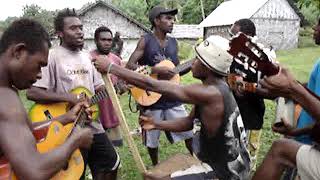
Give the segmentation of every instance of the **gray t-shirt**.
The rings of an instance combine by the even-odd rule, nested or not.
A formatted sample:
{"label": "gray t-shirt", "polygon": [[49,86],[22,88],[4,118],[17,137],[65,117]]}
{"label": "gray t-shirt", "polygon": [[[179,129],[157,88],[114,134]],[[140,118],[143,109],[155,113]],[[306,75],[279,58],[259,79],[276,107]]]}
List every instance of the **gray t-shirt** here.
{"label": "gray t-shirt", "polygon": [[[42,78],[32,85],[34,86],[44,88],[50,91],[61,93],[68,93],[73,89],[81,86],[86,88],[94,94],[95,91],[99,86],[104,85],[101,75],[91,63],[90,55],[88,52],[82,51],[75,52],[67,49],[61,46],[52,48],[49,52],[48,65],[42,68]],[[101,133],[105,132],[99,120],[92,123],[93,129],[95,134]]]}

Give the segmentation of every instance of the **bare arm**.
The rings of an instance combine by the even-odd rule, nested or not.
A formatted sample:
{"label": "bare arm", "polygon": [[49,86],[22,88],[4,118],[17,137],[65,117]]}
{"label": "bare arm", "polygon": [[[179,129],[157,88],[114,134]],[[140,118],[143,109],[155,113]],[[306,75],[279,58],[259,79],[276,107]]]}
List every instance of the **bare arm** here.
{"label": "bare arm", "polygon": [[[217,93],[214,100],[209,104],[201,106],[201,112],[199,111],[201,117],[197,117],[197,118],[201,118],[202,123],[205,128],[205,129],[210,137],[214,137],[220,128],[223,122],[224,118],[224,107],[222,95]],[[192,112],[187,117],[175,119],[174,121],[164,121],[158,122],[154,121],[152,117],[144,116],[140,116],[139,121],[140,125],[144,128],[143,129],[149,130],[156,129],[170,131],[174,132],[178,132],[190,130],[193,128],[193,121],[195,118],[195,108],[193,108]]]}
{"label": "bare arm", "polygon": [[39,128],[40,125],[43,128],[48,127],[51,123],[53,121],[57,121],[61,123],[63,125],[65,125],[72,122],[76,119],[79,112],[80,112],[81,108],[85,108],[85,111],[88,117],[89,122],[90,121],[92,117],[92,110],[91,110],[87,101],[83,101],[83,102],[78,103],[74,106],[66,113],[57,117],[52,118],[54,119],[48,120],[32,123],[33,130],[35,128]]}
{"label": "bare arm", "polygon": [[81,143],[79,134],[76,134],[67,139],[65,143],[48,153],[40,154],[36,148],[36,143],[27,122],[28,122],[26,113],[16,93],[11,90],[2,88],[0,91],[1,96],[6,104],[0,104],[0,146],[6,157],[9,161],[15,173],[19,179],[48,179],[54,175],[58,171],[62,169],[74,150],[79,147],[80,143]]}
{"label": "bare arm", "polygon": [[197,84],[185,86],[173,83],[163,80],[156,80],[152,78],[126,69],[116,65],[112,65],[110,72],[115,75],[125,80],[129,83],[137,86],[141,88],[160,93],[172,99],[183,101],[184,103],[197,104],[205,104],[209,102],[212,98],[213,91],[211,87],[206,87],[200,84]]}
{"label": "bare arm", "polygon": [[298,136],[306,134],[310,134],[312,131],[315,125],[314,123],[303,128],[296,128],[289,124],[286,120],[282,119],[282,123],[281,126],[274,125],[272,126],[272,130],[278,133],[289,136]]}
{"label": "bare arm", "polygon": [[294,79],[293,75],[286,69],[285,68],[281,68],[280,72],[276,75],[265,78],[260,81],[261,86],[262,87],[256,90],[263,91],[264,91],[269,94],[273,94],[277,96],[280,96],[290,98],[294,100],[300,104],[306,111],[312,115],[314,119],[320,120],[320,99],[314,95],[312,94]]}
{"label": "bare arm", "polygon": [[298,128],[294,129],[291,135],[294,136],[299,136],[305,134],[310,134],[314,126],[314,124],[311,125],[303,128]]}
{"label": "bare arm", "polygon": [[94,64],[98,71],[102,73],[107,73],[109,72],[117,76],[126,81],[130,84],[140,87],[140,88],[160,93],[172,99],[182,101],[186,103],[197,104],[205,104],[211,101],[215,90],[212,90],[217,88],[210,86],[206,86],[197,84],[186,86],[181,85],[162,80],[156,80],[152,78],[132,71],[111,63],[100,58],[94,59]]}
{"label": "bare arm", "polygon": [[50,103],[65,102],[69,102],[73,104],[76,104],[78,101],[77,96],[73,94],[69,93],[58,93],[50,91],[49,91],[45,89],[33,86],[31,88],[27,90],[27,98],[30,100],[32,100],[39,103]]}
{"label": "bare arm", "polygon": [[272,94],[266,94],[268,93],[258,91],[257,94],[258,95],[262,98],[265,99],[273,100],[277,98],[279,96],[276,96]]}
{"label": "bare arm", "polygon": [[179,132],[191,130],[193,129],[193,119],[189,116],[186,117],[177,119],[174,120],[176,121],[163,121],[155,124],[156,128],[156,129],[168,131],[175,132]]}
{"label": "bare arm", "polygon": [[132,54],[131,55],[128,62],[127,61],[126,68],[133,70],[135,70],[138,66],[137,64],[139,59],[141,59],[144,53],[145,44],[144,39],[145,38],[141,37],[138,43],[136,48]]}
{"label": "bare arm", "polygon": [[155,129],[168,131],[173,132],[179,132],[191,130],[193,128],[194,110],[194,108],[191,113],[186,117],[180,118],[178,118],[173,121],[167,121],[155,122],[152,117],[146,116],[140,116],[139,118],[139,122],[142,127],[147,130]]}

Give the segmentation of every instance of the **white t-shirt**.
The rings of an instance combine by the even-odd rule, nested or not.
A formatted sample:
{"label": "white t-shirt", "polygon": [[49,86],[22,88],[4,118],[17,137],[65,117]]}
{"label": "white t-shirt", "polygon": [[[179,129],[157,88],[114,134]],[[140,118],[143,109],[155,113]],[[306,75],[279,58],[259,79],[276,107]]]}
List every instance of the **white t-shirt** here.
{"label": "white t-shirt", "polygon": [[[53,48],[49,51],[48,64],[47,66],[42,68],[42,78],[32,85],[34,86],[44,88],[50,91],[61,93],[68,93],[73,89],[81,86],[86,88],[94,94],[95,90],[100,86],[105,84],[101,76],[101,75],[91,63],[90,54],[84,51],[76,51],[78,52],[71,51],[61,46]],[[95,134],[101,133],[105,132],[104,131],[99,119],[97,122],[93,122],[92,125],[96,128],[93,128]]]}

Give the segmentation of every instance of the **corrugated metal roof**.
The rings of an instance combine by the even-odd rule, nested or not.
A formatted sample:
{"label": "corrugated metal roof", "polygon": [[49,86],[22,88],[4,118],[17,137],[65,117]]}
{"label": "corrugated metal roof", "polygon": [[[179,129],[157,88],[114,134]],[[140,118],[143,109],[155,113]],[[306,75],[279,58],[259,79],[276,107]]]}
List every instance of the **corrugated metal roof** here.
{"label": "corrugated metal roof", "polygon": [[206,27],[217,26],[230,25],[232,24],[239,19],[248,18],[252,17],[265,3],[269,1],[270,0],[232,0],[221,3],[208,17],[207,17],[198,25],[201,27]]}
{"label": "corrugated metal roof", "polygon": [[182,24],[176,24],[173,26],[173,30],[171,34],[170,35],[176,38],[181,39],[197,39],[202,37],[203,35],[203,28],[198,27],[198,25]]}

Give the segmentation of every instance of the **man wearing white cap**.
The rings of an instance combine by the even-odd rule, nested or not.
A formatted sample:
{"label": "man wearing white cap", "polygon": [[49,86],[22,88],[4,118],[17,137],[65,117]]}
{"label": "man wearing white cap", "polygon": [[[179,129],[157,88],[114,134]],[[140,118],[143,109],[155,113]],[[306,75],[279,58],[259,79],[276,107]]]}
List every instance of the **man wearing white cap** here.
{"label": "man wearing white cap", "polygon": [[195,48],[197,56],[192,66],[193,77],[201,80],[202,84],[182,85],[176,84],[166,81],[153,79],[149,77],[133,72],[99,59],[96,60],[95,64],[99,71],[103,73],[109,72],[120,77],[130,83],[142,88],[161,93],[172,99],[195,105],[192,111],[187,117],[180,118],[174,121],[169,121],[155,122],[152,117],[140,116],[140,123],[145,130],[157,129],[177,132],[189,130],[193,129],[193,120],[197,118],[201,121],[200,140],[200,151],[198,155],[200,160],[210,165],[214,173],[214,178],[222,179],[248,179],[250,158],[245,145],[246,137],[240,113],[231,91],[223,78],[227,75],[232,58],[226,51],[229,47],[227,40],[219,36],[211,36]]}

